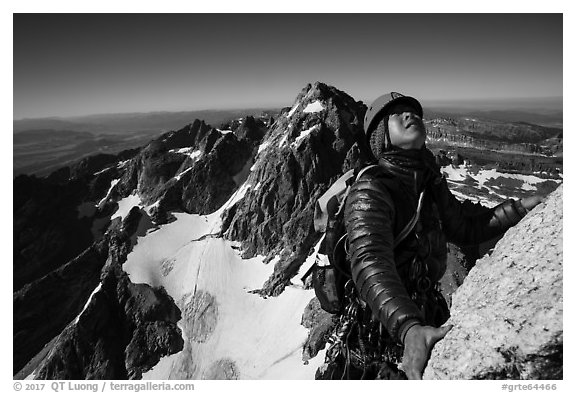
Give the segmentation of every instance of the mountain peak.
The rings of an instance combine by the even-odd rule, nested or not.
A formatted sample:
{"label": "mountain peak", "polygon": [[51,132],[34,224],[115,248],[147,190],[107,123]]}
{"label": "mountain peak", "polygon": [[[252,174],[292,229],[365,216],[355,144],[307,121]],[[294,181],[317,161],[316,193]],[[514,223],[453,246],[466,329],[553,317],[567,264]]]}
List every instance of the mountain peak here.
{"label": "mountain peak", "polygon": [[295,103],[304,104],[309,104],[315,101],[322,101],[320,102],[336,99],[340,103],[348,101],[356,102],[353,98],[346,93],[334,87],[319,81],[307,84],[296,97]]}
{"label": "mountain peak", "polygon": [[243,118],[238,128],[233,133],[240,139],[245,139],[252,142],[259,142],[265,134],[267,130],[265,124],[261,120],[257,120],[252,116],[247,116]]}
{"label": "mountain peak", "polygon": [[[246,258],[259,254],[281,254],[276,272],[264,286],[264,294],[279,294],[306,258],[309,250],[317,239],[315,234],[309,232],[314,202],[328,187],[341,172],[346,163],[351,166],[355,161],[348,156],[361,128],[361,121],[365,108],[344,92],[320,82],[308,85],[299,93],[292,108],[280,114],[259,148],[252,171],[246,182],[250,188],[245,197],[225,215],[223,231],[229,239],[241,241]],[[260,206],[259,214],[254,214],[254,206]]]}

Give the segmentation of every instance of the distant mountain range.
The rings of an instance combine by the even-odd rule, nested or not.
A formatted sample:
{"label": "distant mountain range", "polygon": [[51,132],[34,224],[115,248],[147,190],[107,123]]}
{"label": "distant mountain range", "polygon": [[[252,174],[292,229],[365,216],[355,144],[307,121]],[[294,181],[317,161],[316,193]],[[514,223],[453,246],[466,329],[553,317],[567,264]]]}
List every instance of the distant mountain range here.
{"label": "distant mountain range", "polygon": [[13,121],[13,130],[15,134],[23,131],[49,129],[56,130],[72,130],[80,132],[89,132],[93,134],[121,134],[139,132],[152,132],[159,133],[180,128],[184,124],[188,123],[194,119],[201,119],[208,123],[217,126],[221,123],[233,120],[247,115],[264,113],[275,114],[279,112],[279,108],[248,108],[250,109],[227,110],[212,110],[169,112],[126,113],[114,114],[101,114],[62,118],[57,117],[22,119]]}
{"label": "distant mountain range", "polygon": [[[210,110],[173,112],[165,111],[137,113],[102,114],[73,117],[65,117],[27,118],[13,121],[13,130],[15,134],[23,131],[47,129],[60,130],[71,130],[96,134],[106,133],[111,134],[129,133],[139,131],[150,131],[159,132],[175,129],[195,118],[202,119],[209,124],[217,125],[224,122],[244,116],[265,113],[272,115],[278,114],[281,108],[250,108],[234,110]],[[446,103],[442,105],[433,103],[425,107],[425,119],[454,116],[469,117],[507,122],[524,122],[549,127],[562,128],[563,114],[561,103],[551,108],[530,108],[522,109],[515,105],[510,108],[499,108],[481,109],[486,103],[479,103],[479,107],[473,107],[471,103],[460,107],[455,103]]]}
{"label": "distant mountain range", "polygon": [[501,110],[479,110],[456,108],[439,108],[431,107],[426,112],[425,116],[429,119],[440,117],[461,117],[476,118],[480,120],[484,120],[497,121],[509,123],[517,123],[521,122],[546,127],[563,129],[563,113],[561,110],[557,111],[541,111]]}

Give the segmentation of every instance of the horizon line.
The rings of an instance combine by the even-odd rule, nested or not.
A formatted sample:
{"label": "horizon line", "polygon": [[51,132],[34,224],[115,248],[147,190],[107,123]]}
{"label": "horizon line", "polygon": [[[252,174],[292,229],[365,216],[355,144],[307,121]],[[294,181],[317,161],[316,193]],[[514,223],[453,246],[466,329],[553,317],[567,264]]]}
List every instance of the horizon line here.
{"label": "horizon line", "polygon": [[[33,116],[29,116],[18,118],[13,118],[13,122],[29,120],[56,119],[70,119],[100,116],[129,115],[140,115],[160,113],[183,113],[209,111],[235,111],[258,110],[275,110],[290,107],[290,105],[282,106],[263,106],[237,107],[213,108],[193,109],[176,109],[172,110],[166,109],[155,109],[147,111],[106,112],[97,112],[74,115],[57,115]],[[519,102],[542,100],[559,100],[563,101],[563,96],[535,96],[531,97],[504,97],[482,98],[447,98],[433,99],[423,98],[418,100],[432,105],[436,103],[453,104],[461,104],[479,102],[491,102],[498,103],[515,101]],[[367,104],[368,101],[361,100],[357,100]]]}

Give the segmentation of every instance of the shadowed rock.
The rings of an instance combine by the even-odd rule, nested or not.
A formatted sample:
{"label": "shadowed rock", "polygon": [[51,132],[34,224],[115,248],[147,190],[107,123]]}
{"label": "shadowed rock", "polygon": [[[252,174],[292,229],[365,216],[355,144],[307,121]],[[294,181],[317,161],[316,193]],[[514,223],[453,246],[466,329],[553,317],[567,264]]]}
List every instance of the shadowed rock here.
{"label": "shadowed rock", "polygon": [[[65,273],[69,270],[89,267],[78,264],[91,262],[97,269],[88,277],[97,282],[100,275],[100,284],[88,299],[85,306],[81,309],[87,295],[78,290],[76,294],[64,292],[71,300],[67,302],[58,297],[49,304],[59,322],[67,325],[57,338],[50,342],[48,351],[25,368],[33,371],[34,379],[138,379],[164,356],[180,351],[184,347],[181,332],[175,323],[181,318],[181,312],[163,288],[154,288],[146,284],[133,284],[121,267],[133,246],[132,236],[138,231],[143,215],[138,208],[133,208],[123,222],[116,221],[107,233],[96,255],[89,254],[92,259],[77,259],[63,267],[52,283],[56,288],[76,288],[70,284],[86,278],[79,273],[69,278]],[[57,306],[72,310],[62,316]],[[24,378],[29,373],[21,373],[17,378]],[[74,317],[73,310],[76,310],[77,317],[71,321]],[[44,294],[52,293],[45,289]]]}
{"label": "shadowed rock", "polygon": [[213,363],[208,370],[204,375],[202,379],[211,380],[234,380],[238,379],[238,372],[236,364],[232,360],[228,359],[222,359]]}
{"label": "shadowed rock", "polygon": [[193,341],[201,343],[206,341],[211,335],[216,327],[218,320],[218,305],[214,296],[207,292],[203,291],[197,291],[194,295],[189,294],[182,299],[181,304],[183,315],[183,321],[186,337]]}

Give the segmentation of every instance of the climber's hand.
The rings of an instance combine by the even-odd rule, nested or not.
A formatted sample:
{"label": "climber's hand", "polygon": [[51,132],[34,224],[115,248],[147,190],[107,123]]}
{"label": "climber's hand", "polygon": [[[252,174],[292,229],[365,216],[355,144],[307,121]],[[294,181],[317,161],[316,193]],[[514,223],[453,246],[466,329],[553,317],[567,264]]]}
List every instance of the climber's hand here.
{"label": "climber's hand", "polygon": [[524,208],[529,211],[542,202],[545,198],[544,196],[540,195],[535,195],[533,196],[521,199],[521,203]]}
{"label": "climber's hand", "polygon": [[402,362],[402,368],[408,379],[422,379],[422,375],[434,344],[443,338],[452,327],[452,325],[436,328],[429,326],[415,325],[407,331],[404,341],[404,350]]}

